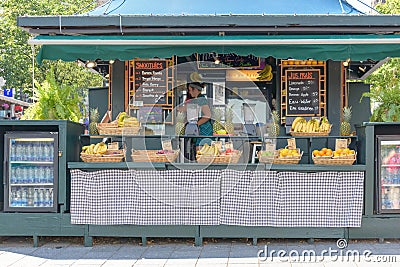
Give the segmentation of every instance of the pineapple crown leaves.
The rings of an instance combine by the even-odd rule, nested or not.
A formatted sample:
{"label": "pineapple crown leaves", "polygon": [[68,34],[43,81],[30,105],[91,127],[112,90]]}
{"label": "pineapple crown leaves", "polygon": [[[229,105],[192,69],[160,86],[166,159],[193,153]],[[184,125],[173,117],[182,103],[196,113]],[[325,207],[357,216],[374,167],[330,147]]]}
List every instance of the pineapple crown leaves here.
{"label": "pineapple crown leaves", "polygon": [[349,107],[345,107],[343,108],[342,121],[347,122],[349,122],[351,120],[352,112],[352,108],[350,105]]}

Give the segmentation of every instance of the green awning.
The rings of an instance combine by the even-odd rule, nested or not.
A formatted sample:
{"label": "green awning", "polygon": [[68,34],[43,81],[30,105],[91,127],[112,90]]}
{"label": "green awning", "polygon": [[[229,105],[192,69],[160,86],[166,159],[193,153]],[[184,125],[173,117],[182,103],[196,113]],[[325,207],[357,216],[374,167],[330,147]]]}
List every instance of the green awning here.
{"label": "green awning", "polygon": [[400,36],[396,35],[296,35],[267,36],[253,35],[251,36],[39,36],[29,41],[30,44],[42,45],[37,59],[40,64],[44,59],[55,60],[74,61],[78,59],[85,60],[109,60],[113,59],[128,60],[135,58],[168,58],[174,55],[185,56],[195,53],[206,53],[210,52],[225,53],[233,53],[241,55],[247,55],[251,54],[261,57],[265,57],[305,59],[310,58],[321,60],[344,60],[348,59],[360,61],[368,59],[381,60],[387,57],[400,57]]}

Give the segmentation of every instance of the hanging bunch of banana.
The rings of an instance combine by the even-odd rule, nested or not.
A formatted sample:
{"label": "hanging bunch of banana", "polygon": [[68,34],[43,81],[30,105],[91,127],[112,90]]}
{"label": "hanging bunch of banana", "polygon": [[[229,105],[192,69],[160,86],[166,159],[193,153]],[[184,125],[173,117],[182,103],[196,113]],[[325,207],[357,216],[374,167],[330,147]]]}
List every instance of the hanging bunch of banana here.
{"label": "hanging bunch of banana", "polygon": [[260,71],[256,72],[258,73],[258,75],[257,79],[260,81],[271,81],[273,79],[272,66],[268,64],[266,64],[264,68]]}

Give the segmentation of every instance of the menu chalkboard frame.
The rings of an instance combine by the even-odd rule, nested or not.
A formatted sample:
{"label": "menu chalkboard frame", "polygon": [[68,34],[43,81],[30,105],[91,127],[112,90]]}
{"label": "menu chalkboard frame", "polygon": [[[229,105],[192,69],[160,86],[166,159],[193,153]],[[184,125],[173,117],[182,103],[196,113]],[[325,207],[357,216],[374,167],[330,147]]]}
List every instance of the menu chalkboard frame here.
{"label": "menu chalkboard frame", "polygon": [[[137,103],[143,101],[142,97],[138,99],[136,94],[138,90],[138,88],[141,88],[143,83],[143,75],[137,72],[139,70],[145,70],[149,71],[154,70],[159,70],[161,73],[163,79],[164,77],[164,81],[165,85],[158,87],[161,88],[166,88],[163,91],[165,102],[166,103],[158,103],[157,105],[157,102],[151,103],[146,103],[142,102],[142,106],[169,106],[167,101],[168,93],[168,60],[164,59],[137,59],[133,60],[133,69],[134,87],[135,93],[134,91],[133,100]],[[158,63],[162,64],[162,68],[152,69],[154,68],[139,68],[138,69],[137,64],[146,64],[144,63],[149,63],[151,64]],[[152,75],[148,75],[148,77],[154,76]]]}
{"label": "menu chalkboard frame", "polygon": [[[211,69],[228,69],[232,68],[239,69],[260,69],[261,67],[261,61],[260,57],[255,57],[257,56],[251,55],[243,56],[232,53],[226,54],[218,54],[213,52],[211,53],[201,53],[203,54],[196,53],[197,67],[204,70]],[[257,64],[252,64],[248,66],[229,66],[227,63],[228,60],[234,62],[240,62],[236,59],[238,58],[245,60],[250,57],[252,57],[257,59]],[[220,62],[219,64],[215,64],[215,59],[217,59],[217,57]],[[210,63],[207,65],[203,65],[199,63],[201,62],[206,63]],[[234,60],[229,58],[235,57],[237,58]],[[251,62],[251,60],[247,61]]]}
{"label": "menu chalkboard frame", "polygon": [[[305,116],[321,116],[321,86],[320,82],[321,76],[321,71],[320,69],[312,68],[304,68],[300,69],[296,68],[297,69],[286,69],[284,75],[285,81],[286,87],[285,85],[286,101],[286,116],[290,117]],[[318,113],[290,113],[289,94],[289,81],[292,80],[288,78],[290,74],[298,72],[297,73],[311,72],[313,73],[312,77],[314,77],[314,73],[316,73],[317,77],[312,80],[316,80],[316,83],[318,95]],[[304,80],[310,80],[306,74],[303,79]]]}

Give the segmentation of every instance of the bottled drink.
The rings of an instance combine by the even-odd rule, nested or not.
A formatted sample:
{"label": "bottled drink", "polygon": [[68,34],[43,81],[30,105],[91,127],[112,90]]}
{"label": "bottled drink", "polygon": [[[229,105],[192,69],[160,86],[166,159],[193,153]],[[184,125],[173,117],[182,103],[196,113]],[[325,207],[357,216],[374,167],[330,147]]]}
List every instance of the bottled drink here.
{"label": "bottled drink", "polygon": [[22,170],[20,182],[25,184],[26,183],[28,182],[28,171],[27,167],[21,167]]}
{"label": "bottled drink", "polygon": [[11,161],[15,161],[16,159],[16,142],[12,142],[11,144],[10,153],[10,159]]}
{"label": "bottled drink", "polygon": [[20,166],[16,166],[18,167],[15,167],[15,183],[21,183],[22,175],[22,170]]}
{"label": "bottled drink", "polygon": [[53,190],[51,189],[49,190],[50,194],[49,206],[52,207],[53,207]]}
{"label": "bottled drink", "polygon": [[43,147],[44,161],[50,161],[50,147],[48,143],[45,143]]}
{"label": "bottled drink", "polygon": [[27,201],[27,206],[29,207],[33,207],[34,205],[34,194],[33,190],[34,192],[33,188],[28,188]]}
{"label": "bottled drink", "polygon": [[48,150],[49,148],[49,161],[51,161],[51,163],[54,159],[54,143],[49,143]]}
{"label": "bottled drink", "polygon": [[38,191],[35,187],[33,195],[33,203],[34,207],[39,207],[39,200],[38,195]]}
{"label": "bottled drink", "polygon": [[34,183],[40,183],[40,173],[39,169],[40,167],[35,166],[34,169]]}
{"label": "bottled drink", "polygon": [[13,184],[17,182],[16,175],[16,169],[15,167],[11,167],[10,178],[10,183]]}
{"label": "bottled drink", "polygon": [[36,161],[40,161],[40,147],[38,142],[34,142],[36,143],[33,143],[33,160]]}
{"label": "bottled drink", "polygon": [[22,147],[20,142],[15,142],[15,160],[17,161],[21,161],[22,159]]}
{"label": "bottled drink", "polygon": [[23,161],[27,161],[28,159],[27,148],[27,144],[22,142],[21,145],[21,154],[22,152],[21,159]]}
{"label": "bottled drink", "polygon": [[22,198],[21,194],[21,192],[22,194],[21,189],[17,189],[16,193],[15,202],[15,206],[18,207],[22,205],[21,196]]}
{"label": "bottled drink", "polygon": [[48,167],[47,178],[47,182],[49,183],[53,183],[54,181],[54,172],[53,167]]}
{"label": "bottled drink", "polygon": [[34,167],[30,167],[32,166],[26,168],[28,168],[28,183],[33,183],[34,181]]}
{"label": "bottled drink", "polygon": [[36,167],[39,169],[38,173],[39,171],[38,182],[41,183],[45,183],[47,182],[45,178],[45,172],[44,167]]}
{"label": "bottled drink", "polygon": [[25,189],[23,188],[24,189],[20,189],[22,190],[21,197],[21,206],[26,207],[27,205],[27,193]]}
{"label": "bottled drink", "polygon": [[10,207],[15,207],[16,205],[16,190],[14,189],[13,188],[9,197],[10,201]]}
{"label": "bottled drink", "polygon": [[50,193],[49,189],[46,189],[45,193],[44,194],[44,205],[45,207],[49,207],[50,205]]}
{"label": "bottled drink", "polygon": [[39,189],[38,197],[38,201],[39,207],[43,207],[44,205],[44,194],[43,190],[45,189]]}

